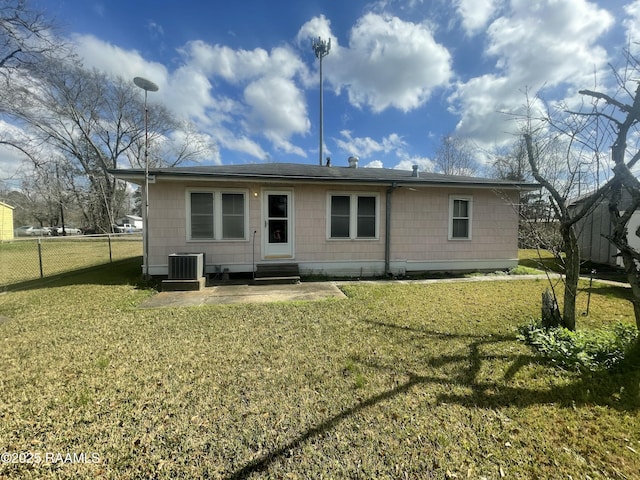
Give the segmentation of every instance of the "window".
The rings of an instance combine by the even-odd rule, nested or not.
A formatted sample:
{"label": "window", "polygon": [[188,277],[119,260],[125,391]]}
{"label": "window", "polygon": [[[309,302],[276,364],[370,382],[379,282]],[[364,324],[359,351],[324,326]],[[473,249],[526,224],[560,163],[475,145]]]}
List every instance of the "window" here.
{"label": "window", "polygon": [[378,225],[378,197],[375,195],[359,194],[332,194],[329,196],[328,219],[328,238],[335,239],[373,239],[377,238]]}
{"label": "window", "polygon": [[344,196],[331,196],[331,231],[330,238],[350,238],[350,196]]}
{"label": "window", "polygon": [[467,240],[471,239],[472,198],[473,197],[450,197],[449,210],[449,240],[460,239]]}
{"label": "window", "polygon": [[188,191],[187,196],[188,220],[187,231],[189,240],[246,240],[246,221],[248,217],[246,210],[246,192],[210,191]]}
{"label": "window", "polygon": [[357,219],[357,238],[375,238],[376,234],[376,198],[369,196],[358,196]]}
{"label": "window", "polygon": [[234,193],[221,193],[222,203],[222,237],[225,239],[241,239],[245,238],[244,221],[245,216],[244,211],[244,194]]}
{"label": "window", "polygon": [[213,218],[213,193],[192,192],[191,195],[191,239],[208,239],[213,238],[214,231]]}

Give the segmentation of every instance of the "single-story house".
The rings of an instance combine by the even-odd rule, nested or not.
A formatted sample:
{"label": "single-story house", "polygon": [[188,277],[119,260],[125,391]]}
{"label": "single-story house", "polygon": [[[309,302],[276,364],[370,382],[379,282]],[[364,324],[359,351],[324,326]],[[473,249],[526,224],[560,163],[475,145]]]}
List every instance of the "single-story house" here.
{"label": "single-story house", "polygon": [[126,215],[116,220],[116,224],[121,225],[129,224],[136,230],[143,230],[143,220],[141,216],[135,215]]}
{"label": "single-story house", "polygon": [[[518,207],[520,191],[536,189],[536,185],[492,179],[446,175],[393,169],[357,167],[357,160],[352,158],[348,167],[282,163],[156,168],[149,170],[148,271],[151,276],[168,275],[168,256],[177,253],[205,253],[205,273],[234,272],[255,272],[257,263],[296,263],[302,275],[369,276],[388,274],[401,275],[407,272],[496,270],[514,267],[518,261]],[[145,178],[144,169],[118,169],[110,172],[121,179],[143,186]]]}
{"label": "single-story house", "polygon": [[11,206],[3,202],[0,202],[0,240],[10,240],[14,238],[13,213],[14,207]]}

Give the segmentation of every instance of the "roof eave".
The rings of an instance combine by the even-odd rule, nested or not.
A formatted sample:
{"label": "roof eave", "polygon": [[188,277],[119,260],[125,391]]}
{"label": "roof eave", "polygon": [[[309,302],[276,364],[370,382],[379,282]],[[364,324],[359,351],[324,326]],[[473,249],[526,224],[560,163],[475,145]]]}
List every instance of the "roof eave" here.
{"label": "roof eave", "polygon": [[[538,184],[487,182],[479,182],[472,179],[456,181],[431,179],[411,177],[403,178],[375,178],[323,177],[300,175],[285,175],[217,173],[197,172],[164,172],[160,170],[150,170],[149,175],[154,183],[157,176],[166,181],[180,181],[190,178],[202,181],[229,181],[279,183],[286,182],[309,183],[335,183],[369,185],[425,187],[429,186],[481,188],[526,191],[532,191],[539,188]],[[109,172],[117,178],[140,185],[144,183],[144,170],[110,170]]]}

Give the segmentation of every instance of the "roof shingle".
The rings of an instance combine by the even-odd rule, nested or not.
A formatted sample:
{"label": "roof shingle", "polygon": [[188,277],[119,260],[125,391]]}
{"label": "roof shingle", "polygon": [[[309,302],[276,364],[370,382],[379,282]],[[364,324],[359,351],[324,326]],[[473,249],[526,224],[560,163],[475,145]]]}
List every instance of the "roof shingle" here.
{"label": "roof shingle", "polygon": [[[313,181],[324,183],[332,181],[350,183],[394,184],[437,185],[457,185],[528,189],[537,188],[535,184],[477,177],[470,177],[424,172],[419,172],[419,176],[414,176],[412,171],[382,168],[371,168],[333,167],[314,165],[290,163],[262,163],[260,164],[249,164],[156,168],[150,169],[150,174],[159,177],[197,177],[210,179],[267,180]],[[144,178],[144,170],[138,169],[119,169],[109,171],[119,178],[133,181]]]}

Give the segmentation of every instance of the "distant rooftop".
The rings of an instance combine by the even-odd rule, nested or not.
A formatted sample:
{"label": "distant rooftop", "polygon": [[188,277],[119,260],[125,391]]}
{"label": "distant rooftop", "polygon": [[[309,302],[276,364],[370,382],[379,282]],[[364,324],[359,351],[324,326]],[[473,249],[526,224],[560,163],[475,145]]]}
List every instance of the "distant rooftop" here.
{"label": "distant rooftop", "polygon": [[[291,163],[258,163],[252,164],[156,168],[150,169],[149,173],[159,179],[174,180],[192,177],[209,180],[268,181],[289,180],[289,181],[355,183],[366,184],[378,184],[450,185],[458,185],[499,188],[536,189],[536,184],[478,177],[458,176],[424,172],[415,172],[411,170],[405,170],[381,168],[364,168],[337,166],[325,166]],[[118,178],[141,184],[144,180],[144,169],[118,169],[109,171]]]}

